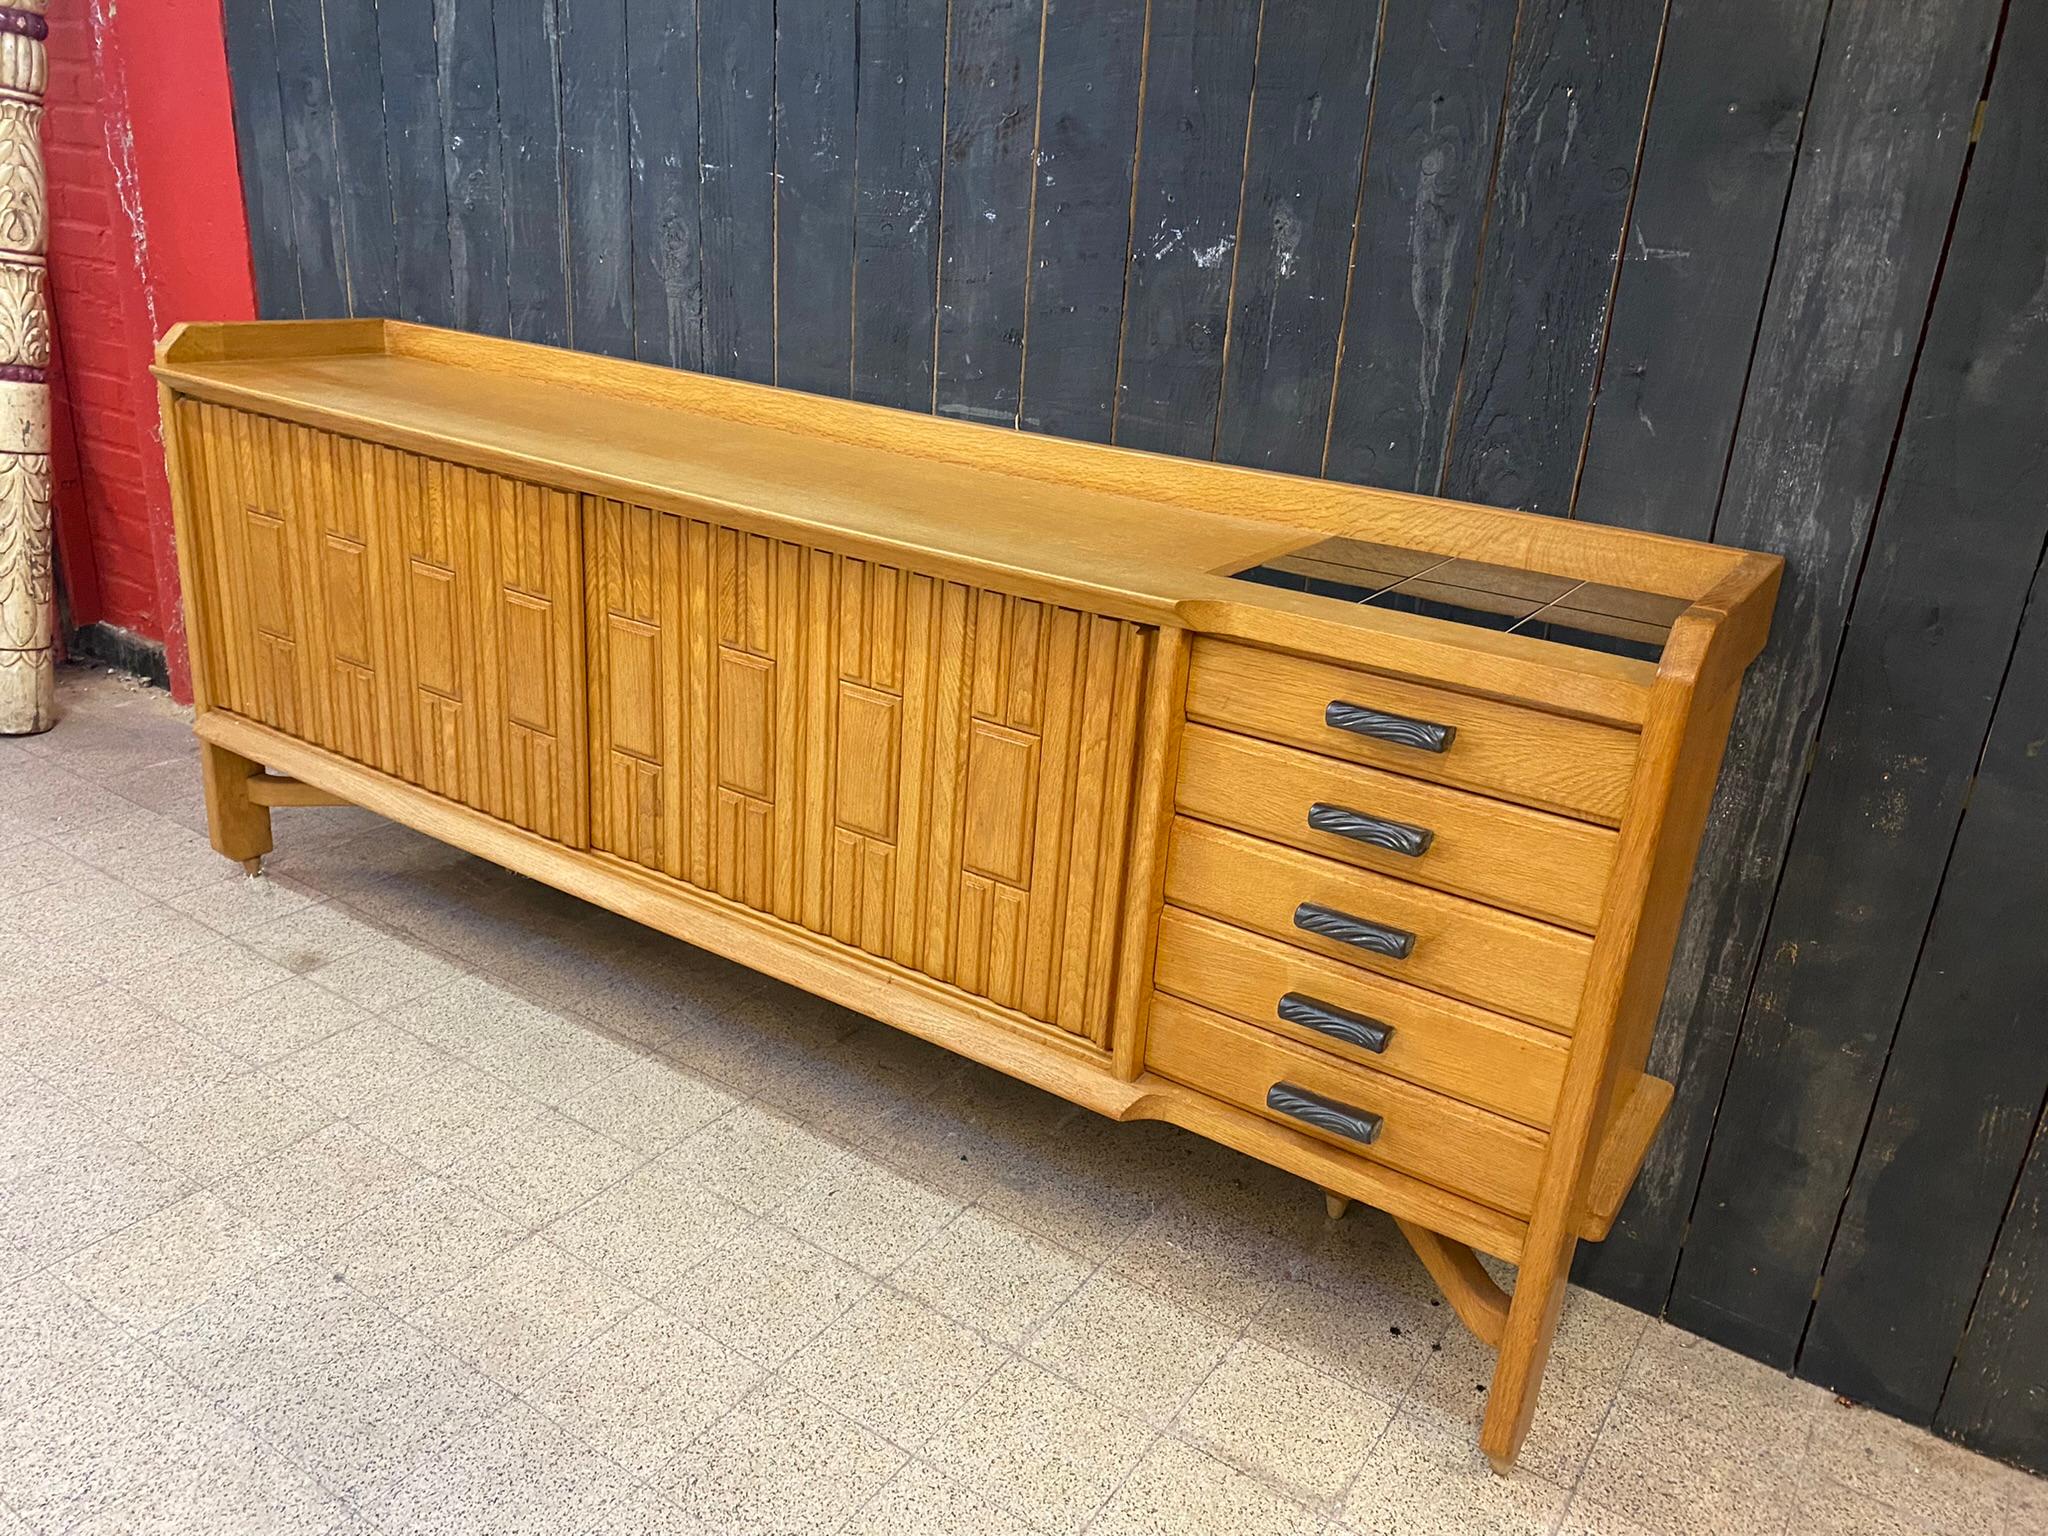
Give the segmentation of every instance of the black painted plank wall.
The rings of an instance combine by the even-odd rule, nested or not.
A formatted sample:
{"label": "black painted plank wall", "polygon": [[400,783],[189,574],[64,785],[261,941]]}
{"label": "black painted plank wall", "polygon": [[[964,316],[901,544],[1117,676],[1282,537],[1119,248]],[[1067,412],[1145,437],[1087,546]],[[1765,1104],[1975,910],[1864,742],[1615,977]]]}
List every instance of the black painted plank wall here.
{"label": "black painted plank wall", "polygon": [[2016,1460],[2048,1467],[2039,1276],[2048,1260],[2041,951],[2023,938],[2043,903],[2048,630],[2037,572],[2048,527],[2044,168],[2043,9],[1984,0],[921,0],[384,0],[225,0],[260,303],[269,316],[386,312],[1068,435],[1496,502],[1776,550],[1792,561],[1777,627],[1739,716],[1653,1058],[1679,1085],[1673,1114],[1611,1240],[1581,1253],[1581,1279],[1781,1365]]}

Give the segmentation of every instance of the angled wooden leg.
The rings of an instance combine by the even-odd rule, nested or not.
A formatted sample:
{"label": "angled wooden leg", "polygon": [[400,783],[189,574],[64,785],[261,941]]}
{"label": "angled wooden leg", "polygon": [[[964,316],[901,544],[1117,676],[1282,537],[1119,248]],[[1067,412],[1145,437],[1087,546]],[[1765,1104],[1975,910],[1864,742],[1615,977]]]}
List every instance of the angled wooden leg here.
{"label": "angled wooden leg", "polygon": [[242,863],[251,875],[259,873],[261,858],[273,848],[270,810],[250,797],[249,780],[261,767],[249,759],[209,743],[200,743],[200,758],[211,845],[224,856]]}
{"label": "angled wooden leg", "polygon": [[1508,1472],[1528,1432],[1561,1310],[1565,1299],[1576,1238],[1568,1237],[1524,1254],[1498,1348],[1499,1354],[1480,1435],[1480,1445],[1498,1473]]}
{"label": "angled wooden leg", "polygon": [[1493,1280],[1469,1246],[1445,1238],[1431,1230],[1397,1219],[1395,1223],[1437,1284],[1459,1318],[1472,1333],[1491,1348],[1500,1349],[1509,1314],[1510,1298]]}
{"label": "angled wooden leg", "polygon": [[1324,1192],[1327,1217],[1332,1221],[1339,1220],[1346,1214],[1352,1203],[1350,1199],[1333,1191],[1325,1189]]}

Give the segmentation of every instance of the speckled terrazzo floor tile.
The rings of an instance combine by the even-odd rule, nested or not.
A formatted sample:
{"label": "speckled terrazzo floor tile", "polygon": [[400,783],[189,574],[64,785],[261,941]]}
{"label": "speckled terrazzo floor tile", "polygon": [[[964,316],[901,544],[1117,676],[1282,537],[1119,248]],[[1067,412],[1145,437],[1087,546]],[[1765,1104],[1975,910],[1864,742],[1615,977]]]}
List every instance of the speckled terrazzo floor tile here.
{"label": "speckled terrazzo floor tile", "polygon": [[130,1334],[52,1272],[45,1271],[0,1290],[0,1415],[52,1391],[81,1370],[116,1353],[130,1342]]}
{"label": "speckled terrazzo floor tile", "polygon": [[1043,1238],[987,1212],[970,1208],[893,1273],[890,1284],[1001,1343],[1015,1347],[1031,1335],[1079,1288],[1093,1270],[1084,1260]]}
{"label": "speckled terrazzo floor tile", "polygon": [[734,1204],[757,1215],[783,1205],[848,1154],[844,1148],[750,1102],[708,1124],[665,1155],[663,1161],[686,1170],[689,1177]]}
{"label": "speckled terrazzo floor tile", "polygon": [[251,1070],[201,1087],[132,1129],[135,1139],[200,1184],[217,1183],[323,1127],[332,1113],[262,1072]]}
{"label": "speckled terrazzo floor tile", "polygon": [[734,1238],[751,1220],[742,1210],[690,1179],[671,1155],[630,1173],[548,1228],[548,1240],[641,1297],[657,1297],[672,1288],[686,1272]]}
{"label": "speckled terrazzo floor tile", "polygon": [[139,1330],[151,1330],[288,1252],[289,1243],[203,1190],[114,1233],[66,1261],[61,1269],[65,1280],[115,1321]]}
{"label": "speckled terrazzo floor tile", "polygon": [[794,1383],[904,1448],[919,1452],[971,1396],[1008,1357],[1006,1351],[917,1301],[884,1287],[870,1292],[786,1363],[782,1372]]}
{"label": "speckled terrazzo floor tile", "polygon": [[234,879],[194,892],[183,892],[165,898],[167,903],[205,927],[229,936],[241,935],[321,900],[321,894],[285,875],[264,875],[259,877]]}
{"label": "speckled terrazzo floor tile", "polygon": [[899,1449],[787,1383],[771,1378],[662,1471],[654,1484],[704,1530],[736,1536],[776,1536],[839,1531],[857,1509],[890,1481],[907,1459]]}
{"label": "speckled terrazzo floor tile", "polygon": [[1575,1495],[1555,1536],[1649,1536],[1640,1526],[1620,1515],[1616,1514],[1583,1495]]}
{"label": "speckled terrazzo floor tile", "polygon": [[764,1375],[761,1367],[657,1306],[644,1305],[545,1373],[527,1393],[528,1401],[586,1443],[641,1478],[650,1477],[679,1454],[701,1432],[729,1412]]}
{"label": "speckled terrazzo floor tile", "polygon": [[1119,1276],[1100,1271],[1060,1308],[1027,1347],[1028,1357],[1108,1403],[1162,1424],[1171,1418],[1194,1388],[1223,1358],[1233,1341],[1229,1331]]}
{"label": "speckled terrazzo floor tile", "polygon": [[215,1008],[195,1014],[188,1026],[227,1050],[252,1061],[274,1066],[340,1033],[371,1022],[371,1015],[311,982],[274,967],[279,979],[274,985],[241,994]]}
{"label": "speckled terrazzo floor tile", "polygon": [[417,1180],[327,1234],[309,1250],[312,1257],[353,1288],[403,1315],[457,1284],[526,1237],[526,1229],[477,1200],[473,1194],[430,1175]]}
{"label": "speckled terrazzo floor tile", "polygon": [[[290,979],[289,971],[231,939],[219,936],[185,955],[122,977],[120,988],[164,1016],[190,1026],[244,998],[269,989]],[[239,1055],[255,1058],[253,1042],[238,1042],[231,1027],[225,1040],[211,1028],[199,1031]]]}
{"label": "speckled terrazzo floor tile", "polygon": [[30,1274],[67,1255],[72,1254],[178,1200],[193,1187],[184,1174],[135,1143],[107,1129],[31,1151],[13,1162],[12,1175],[0,1192],[0,1284]]}
{"label": "speckled terrazzo floor tile", "polygon": [[1323,1213],[1304,1198],[1310,1191],[1296,1183],[1277,1204],[1262,1198],[1265,1192],[1204,1189],[1193,1197],[1177,1193],[1163,1200],[1109,1254],[1109,1267],[1228,1327],[1240,1328],[1266,1304],[1275,1282],[1306,1271],[1311,1244],[1322,1227]]}
{"label": "speckled terrazzo floor tile", "polygon": [[319,966],[308,975],[321,988],[374,1014],[382,1014],[450,983],[464,974],[455,960],[432,950],[394,937],[380,936]]}
{"label": "speckled terrazzo floor tile", "polygon": [[409,1158],[429,1169],[445,1171],[518,1123],[527,1120],[541,1107],[532,1099],[468,1063],[444,1059],[443,1065],[419,1077],[406,1077],[368,1095],[350,1109],[351,1119]]}
{"label": "speckled terrazzo floor tile", "polygon": [[275,919],[240,932],[237,941],[295,975],[308,975],[386,937],[383,930],[358,912],[330,899],[321,899]]}
{"label": "speckled terrazzo floor tile", "polygon": [[274,1076],[316,1102],[343,1115],[444,1068],[450,1059],[418,1039],[384,1020],[366,1019],[283,1057],[269,1066]]}
{"label": "speckled terrazzo floor tile", "polygon": [[1010,1514],[1050,1533],[1079,1532],[1123,1481],[1158,1434],[1153,1426],[1096,1400],[1029,1361],[1014,1359],[1004,1364],[934,1441],[928,1457],[938,1468]]}
{"label": "speckled terrazzo floor tile", "polygon": [[1547,1536],[1561,1516],[1568,1500],[1567,1490],[1520,1469],[1499,1477],[1469,1439],[1444,1435],[1423,1422],[1398,1415],[1369,1455],[1344,1503],[1343,1521],[1361,1536]]}
{"label": "speckled terrazzo floor tile", "polygon": [[[1633,1400],[1657,1402],[1722,1440],[1770,1451],[1803,1450],[1811,1429],[1831,1397],[1824,1389],[1660,1321],[1645,1326],[1624,1374],[1623,1388]],[[1568,1350],[1575,1340],[1560,1338],[1559,1351]]]}
{"label": "speckled terrazzo floor tile", "polygon": [[582,1089],[561,1102],[561,1112],[647,1158],[657,1155],[736,1107],[739,1101],[727,1091],[658,1056],[642,1058],[620,1072]]}
{"label": "speckled terrazzo floor tile", "polygon": [[502,1254],[412,1313],[412,1320],[431,1337],[511,1391],[523,1391],[553,1365],[631,1311],[638,1300],[629,1290],[540,1239],[534,1238]]}
{"label": "speckled terrazzo floor tile", "polygon": [[1626,1387],[1616,1399],[1579,1480],[1579,1491],[1600,1505],[1639,1524],[1655,1536],[1711,1536],[1724,1531],[1739,1531],[1748,1536],[1772,1536],[1787,1529],[1805,1441],[1789,1446],[1759,1445],[1748,1433],[1723,1433],[1681,1415],[1662,1400],[1639,1398]]}
{"label": "speckled terrazzo floor tile", "polygon": [[944,1230],[961,1209],[957,1201],[856,1151],[838,1158],[774,1213],[774,1219],[800,1233],[811,1243],[876,1275],[888,1274]]}
{"label": "speckled terrazzo floor tile", "polygon": [[815,1337],[876,1284],[866,1273],[809,1245],[788,1230],[762,1221],[738,1229],[724,1246],[678,1276],[658,1297],[665,1308],[759,1363],[777,1367]]}
{"label": "speckled terrazzo floor tile", "polygon": [[1240,1339],[1184,1406],[1176,1426],[1183,1439],[1321,1508],[1340,1497],[1392,1418],[1394,1407],[1254,1339]]}
{"label": "speckled terrazzo floor tile", "polygon": [[222,1199],[295,1247],[314,1241],[363,1210],[393,1195],[417,1178],[421,1169],[363,1129],[344,1121],[335,1121],[237,1173],[216,1187]]}
{"label": "speckled terrazzo floor tile", "polygon": [[638,1155],[581,1124],[549,1109],[537,1109],[533,1115],[510,1125],[446,1170],[446,1177],[523,1226],[534,1229],[579,1208],[628,1175],[642,1160]]}
{"label": "speckled terrazzo floor tile", "polygon": [[1321,1517],[1293,1499],[1199,1451],[1167,1436],[1153,1444],[1090,1528],[1091,1536],[1316,1536],[1323,1524]]}
{"label": "speckled terrazzo floor tile", "polygon": [[1033,1528],[927,1464],[912,1460],[844,1526],[844,1536],[901,1536],[912,1531],[922,1536],[1033,1536]]}
{"label": "speckled terrazzo floor tile", "polygon": [[2003,1519],[2002,1479],[1985,1473],[1981,1460],[1961,1448],[1869,1410],[1842,1406],[1830,1400],[1821,1406],[1813,1420],[1803,1477],[1838,1484],[1942,1536],[1969,1536],[1998,1528]]}

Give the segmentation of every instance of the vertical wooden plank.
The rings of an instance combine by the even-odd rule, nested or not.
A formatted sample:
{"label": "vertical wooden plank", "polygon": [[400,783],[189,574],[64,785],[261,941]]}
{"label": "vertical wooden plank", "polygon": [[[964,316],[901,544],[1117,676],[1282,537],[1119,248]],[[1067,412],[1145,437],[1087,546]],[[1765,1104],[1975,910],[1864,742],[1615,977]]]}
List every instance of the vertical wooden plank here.
{"label": "vertical wooden plank", "polygon": [[494,0],[498,114],[504,201],[509,334],[520,340],[566,346],[569,336],[568,287],[563,221],[562,130],[558,85],[561,71],[558,0]]}
{"label": "vertical wooden plank", "polygon": [[1071,437],[1104,442],[1110,438],[1131,226],[1131,189],[1136,160],[1137,114],[1145,51],[1145,0],[1047,0],[1046,8],[1020,426]]}
{"label": "vertical wooden plank", "polygon": [[1325,469],[1334,478],[1430,494],[1438,487],[1471,301],[1519,4],[1495,0],[1393,0],[1385,6],[1354,260]]}
{"label": "vertical wooden plank", "polygon": [[1702,840],[1686,926],[1677,948],[1651,1068],[1680,1084],[1676,1100],[1614,1233],[1585,1256],[1582,1274],[1613,1296],[1653,1308],[1665,1299],[1710,1134],[1830,676],[1945,238],[1999,5],[1993,0],[1896,0],[1833,11],[1716,532],[1725,542],[1784,554],[1788,566],[1770,644],[1749,673],[1724,760],[1719,795]]}
{"label": "vertical wooden plank", "polygon": [[1586,455],[1574,506],[1575,517],[1697,538],[1710,532],[1735,429],[1828,6],[1826,0],[1672,0]]}
{"label": "vertical wooden plank", "polygon": [[270,0],[225,0],[223,22],[232,88],[232,107],[246,215],[249,227],[260,315],[264,318],[298,318],[304,314],[297,261],[275,32]]}
{"label": "vertical wooden plank", "polygon": [[626,0],[561,0],[561,134],[570,296],[569,339],[577,349],[624,357],[635,356],[633,329],[631,185],[627,117],[628,50]]}
{"label": "vertical wooden plank", "polygon": [[1568,512],[1587,424],[1662,21],[1662,5],[1638,0],[1566,0],[1525,9],[1516,44],[1482,271],[1452,423],[1443,492],[1450,497],[1555,514]]}
{"label": "vertical wooden plank", "polygon": [[1325,0],[1266,0],[1249,145],[1240,241],[1236,256],[1218,437],[1218,458],[1291,473],[1317,473],[1321,468],[1357,210],[1378,24],[1378,6],[1361,4],[1330,9]]}
{"label": "vertical wooden plank", "polygon": [[394,219],[393,183],[386,152],[386,110],[380,61],[379,8],[362,0],[322,0],[326,63],[333,106],[332,130],[339,187],[339,205],[345,237],[351,313],[386,317],[396,312],[398,299],[397,231]]}
{"label": "vertical wooden plank", "polygon": [[443,163],[445,136],[437,84],[438,64],[434,7],[416,4],[380,7],[377,16],[379,75],[383,98],[383,128],[395,246],[395,315],[422,324],[453,325],[449,206]]}
{"label": "vertical wooden plank", "polygon": [[710,372],[761,382],[774,382],[776,187],[774,104],[775,0],[699,0],[701,203],[704,350],[703,365]]}
{"label": "vertical wooden plank", "polygon": [[699,222],[697,18],[695,0],[626,0],[629,194],[631,211],[633,328],[636,354],[641,360],[691,369],[703,365]]}
{"label": "vertical wooden plank", "polygon": [[778,212],[776,378],[784,386],[843,396],[851,390],[855,216],[855,108],[857,77],[855,8],[849,4],[796,5],[778,11],[775,120]]}
{"label": "vertical wooden plank", "polygon": [[2048,1392],[2044,1392],[2038,1362],[2048,1355],[2048,1308],[2039,1304],[2044,1278],[2048,1278],[2048,1115],[2044,1117],[2029,1154],[1934,1427],[1984,1453],[2011,1460],[2035,1472],[2048,1471]]}
{"label": "vertical wooden plank", "polygon": [[1114,441],[1138,448],[1209,458],[1213,450],[1232,274],[1238,237],[1244,162],[1263,0],[1152,0],[1146,86]]}
{"label": "vertical wooden plank", "polygon": [[950,6],[927,0],[865,0],[857,7],[858,109],[855,128],[857,176],[852,393],[864,401],[922,410],[931,408],[941,153]]}
{"label": "vertical wooden plank", "polygon": [[449,207],[453,321],[458,327],[496,335],[509,334],[507,229],[504,208],[504,179],[498,118],[499,81],[492,0],[435,0],[438,96],[444,107],[444,171]]}
{"label": "vertical wooden plank", "polygon": [[[1887,1173],[1882,1144],[1864,1150],[1862,1186],[1911,1185],[1953,1224],[1972,1191],[1941,1187],[1968,1167],[1990,1129],[1978,1111],[1999,1098],[1999,1052],[1976,1059],[1982,1089],[1944,1104],[1922,1100],[1891,1051],[1910,983],[2048,526],[2039,402],[2048,395],[2048,333],[2039,320],[2043,271],[2048,268],[2048,202],[2030,193],[2048,182],[2048,105],[2033,86],[2048,67],[2048,30],[2020,23],[2002,48],[1984,139],[1975,153],[1899,441],[1833,677],[1813,768],[1806,785],[1672,1299],[1674,1316],[1714,1311],[1727,1342],[1788,1365],[1804,1331],[1824,1260],[1832,1276],[1881,1269],[1880,1292],[1908,1282],[1912,1315],[1888,1319],[1878,1303],[1856,1314],[1863,1347],[1837,1351],[1831,1373],[1880,1376],[1906,1364],[1900,1338],[1919,1338],[1920,1378],[1906,1411],[1930,1417],[1959,1331],[1977,1270],[1949,1282],[1965,1288],[1946,1317],[1931,1284],[1943,1266],[1932,1252],[1863,1247],[1866,1228],[1844,1229],[1840,1264],[1827,1255],[1883,1075],[1889,1100],[1920,1104],[1930,1119],[1916,1142],[1955,1137],[1938,1170],[1919,1156]],[[2013,1144],[2007,1165],[1990,1173],[2002,1205],[2021,1149]],[[1977,1259],[1988,1251],[1998,1212],[1984,1212]],[[2036,1092],[2026,1102],[2020,1136],[2039,1106]],[[1948,1050],[1949,1016],[1935,1026]]]}
{"label": "vertical wooden plank", "polygon": [[945,174],[942,193],[935,409],[945,414],[1015,426],[1021,386],[1026,275],[1029,259],[1031,160],[1035,144],[1043,0],[954,0],[946,106]]}
{"label": "vertical wooden plank", "polygon": [[[2044,1340],[2029,1353],[2011,1353],[2022,1295],[2011,1290],[2014,1244],[2043,1242],[2039,1208],[2008,1204],[2048,1087],[2048,1032],[2039,1027],[2042,997],[2048,994],[2048,946],[2040,942],[2041,916],[2048,911],[2048,752],[2040,751],[2041,722],[2048,719],[2048,572],[2040,572],[1915,976],[1800,1357],[1799,1374],[1917,1423],[1941,1415],[1978,1449],[2048,1461],[2048,1405],[2039,1401]],[[2029,1403],[2015,1361],[2033,1361],[2034,1403]]]}
{"label": "vertical wooden plank", "polygon": [[295,250],[305,314],[316,318],[351,314],[341,178],[333,133],[334,105],[328,74],[321,0],[273,0],[285,163],[288,173]]}

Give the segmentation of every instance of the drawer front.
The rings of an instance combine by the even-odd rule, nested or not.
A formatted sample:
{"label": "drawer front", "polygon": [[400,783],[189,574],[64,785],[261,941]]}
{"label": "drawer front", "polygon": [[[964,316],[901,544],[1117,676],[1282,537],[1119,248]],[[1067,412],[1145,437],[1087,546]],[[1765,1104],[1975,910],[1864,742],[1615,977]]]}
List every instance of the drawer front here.
{"label": "drawer front", "polygon": [[1184,813],[1387,874],[1590,932],[1595,925],[1614,857],[1616,834],[1605,828],[1194,724],[1184,738],[1177,795]]}
{"label": "drawer front", "polygon": [[1419,778],[1434,780],[1612,825],[1618,825],[1639,743],[1634,733],[1297,657],[1204,638],[1193,644],[1186,711],[1191,719]]}
{"label": "drawer front", "polygon": [[[1154,996],[1145,1063],[1158,1074],[1408,1174],[1520,1216],[1532,1203],[1546,1137],[1527,1127],[1316,1050],[1305,1048],[1164,994]],[[1374,1139],[1365,1144],[1338,1127],[1372,1130]]]}
{"label": "drawer front", "polygon": [[[1166,886],[1170,903],[1487,1008],[1557,1029],[1571,1029],[1586,973],[1592,941],[1583,935],[1181,817],[1174,822]],[[1403,937],[1409,941],[1406,954],[1394,952]]]}
{"label": "drawer front", "polygon": [[1561,1087],[1568,1047],[1565,1039],[1548,1031],[1414,988],[1190,912],[1168,907],[1161,917],[1155,982],[1160,990],[1307,1045],[1534,1126],[1548,1128]]}

